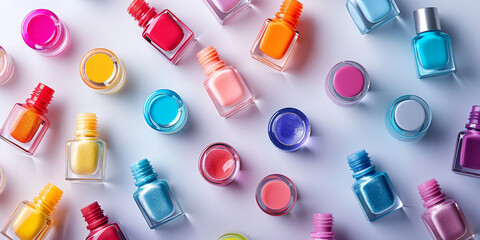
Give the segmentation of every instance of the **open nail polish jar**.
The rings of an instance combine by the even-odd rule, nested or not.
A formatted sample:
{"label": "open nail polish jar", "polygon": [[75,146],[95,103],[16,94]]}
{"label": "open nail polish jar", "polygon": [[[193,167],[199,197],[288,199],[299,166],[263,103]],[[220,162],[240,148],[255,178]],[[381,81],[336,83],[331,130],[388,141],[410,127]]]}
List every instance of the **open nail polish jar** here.
{"label": "open nail polish jar", "polygon": [[225,143],[215,143],[206,147],[201,154],[199,160],[199,170],[204,179],[210,183],[216,185],[227,185],[231,183],[235,179],[238,174],[240,167],[240,159],[237,153],[233,147]]}

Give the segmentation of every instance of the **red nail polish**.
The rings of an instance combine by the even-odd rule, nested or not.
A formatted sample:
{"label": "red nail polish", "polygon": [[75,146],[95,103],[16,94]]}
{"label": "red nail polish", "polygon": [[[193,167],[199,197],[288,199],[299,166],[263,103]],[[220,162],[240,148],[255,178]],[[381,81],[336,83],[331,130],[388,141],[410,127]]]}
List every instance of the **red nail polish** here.
{"label": "red nail polish", "polygon": [[103,214],[103,211],[97,201],[91,204],[81,209],[83,216],[88,224],[86,228],[90,230],[90,234],[87,236],[86,240],[125,240],[127,239],[123,233],[121,229],[117,223],[109,224],[108,223],[109,218]]}

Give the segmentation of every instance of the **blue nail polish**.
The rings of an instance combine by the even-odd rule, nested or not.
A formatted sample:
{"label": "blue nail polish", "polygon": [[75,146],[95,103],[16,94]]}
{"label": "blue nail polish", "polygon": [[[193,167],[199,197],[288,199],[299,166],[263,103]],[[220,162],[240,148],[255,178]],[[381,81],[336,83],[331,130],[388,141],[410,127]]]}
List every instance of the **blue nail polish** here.
{"label": "blue nail polish", "polygon": [[347,0],[346,6],[348,11],[360,32],[364,35],[377,28],[383,25],[396,17],[400,12],[394,0]]}
{"label": "blue nail polish", "polygon": [[158,174],[153,171],[153,167],[147,159],[144,159],[134,163],[130,167],[135,180],[135,184],[138,188],[133,197],[148,224],[151,229],[159,227],[176,219],[184,215],[184,212],[181,206],[171,190],[166,180],[157,178]]}
{"label": "blue nail polish", "polygon": [[178,94],[171,90],[166,89],[162,89],[154,92],[149,96],[145,102],[144,107],[144,117],[148,125],[161,133],[166,134],[172,134],[176,133],[182,129],[185,125],[187,121],[188,115],[187,107],[181,98]]}
{"label": "blue nail polish", "polygon": [[289,151],[296,151],[302,148],[308,139],[310,135],[311,131],[311,127],[307,118],[300,110],[293,108],[285,108],[276,112],[271,118],[268,127],[268,132],[270,139],[275,146],[282,150]]}
{"label": "blue nail polish", "polygon": [[372,222],[390,213],[403,207],[403,205],[390,180],[387,173],[375,170],[375,165],[372,165],[370,158],[365,150],[362,150],[347,157],[348,163],[350,168],[353,172],[353,177],[355,181],[353,185],[353,190],[368,220]]}

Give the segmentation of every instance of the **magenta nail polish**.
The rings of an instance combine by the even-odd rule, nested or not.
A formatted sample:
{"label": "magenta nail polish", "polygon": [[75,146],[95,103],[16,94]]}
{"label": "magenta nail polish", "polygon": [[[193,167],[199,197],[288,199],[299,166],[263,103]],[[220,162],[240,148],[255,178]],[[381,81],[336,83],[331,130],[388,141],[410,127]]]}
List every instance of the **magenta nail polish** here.
{"label": "magenta nail polish", "polygon": [[432,179],[418,186],[419,192],[424,202],[424,205],[427,209],[422,216],[422,219],[427,227],[431,235],[434,240],[466,240],[471,239],[474,235],[472,230],[457,202],[450,199],[446,199],[445,194],[441,192],[441,189],[435,179]]}
{"label": "magenta nail polish", "polygon": [[123,233],[121,229],[117,223],[108,224],[109,218],[103,214],[103,211],[97,201],[81,209],[84,218],[88,225],[86,228],[91,231],[85,240],[125,240],[127,239]]}
{"label": "magenta nail polish", "polygon": [[469,121],[466,125],[466,130],[462,131],[458,135],[454,159],[452,169],[455,173],[467,175],[480,178],[480,105],[474,105],[470,113]]}
{"label": "magenta nail polish", "polygon": [[334,218],[331,213],[314,213],[313,216],[313,232],[311,232],[311,239],[309,240],[335,240],[335,234],[333,230],[334,220]]}

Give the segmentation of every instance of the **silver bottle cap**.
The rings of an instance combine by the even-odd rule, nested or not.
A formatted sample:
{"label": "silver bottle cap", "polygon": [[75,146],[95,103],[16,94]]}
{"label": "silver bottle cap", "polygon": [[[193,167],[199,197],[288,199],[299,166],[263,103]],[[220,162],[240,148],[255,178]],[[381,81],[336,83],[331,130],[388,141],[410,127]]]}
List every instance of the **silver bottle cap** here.
{"label": "silver bottle cap", "polygon": [[418,9],[413,12],[415,23],[416,33],[419,34],[423,32],[438,30],[441,30],[441,28],[439,16],[437,8],[433,7],[430,7],[426,8],[422,8]]}

